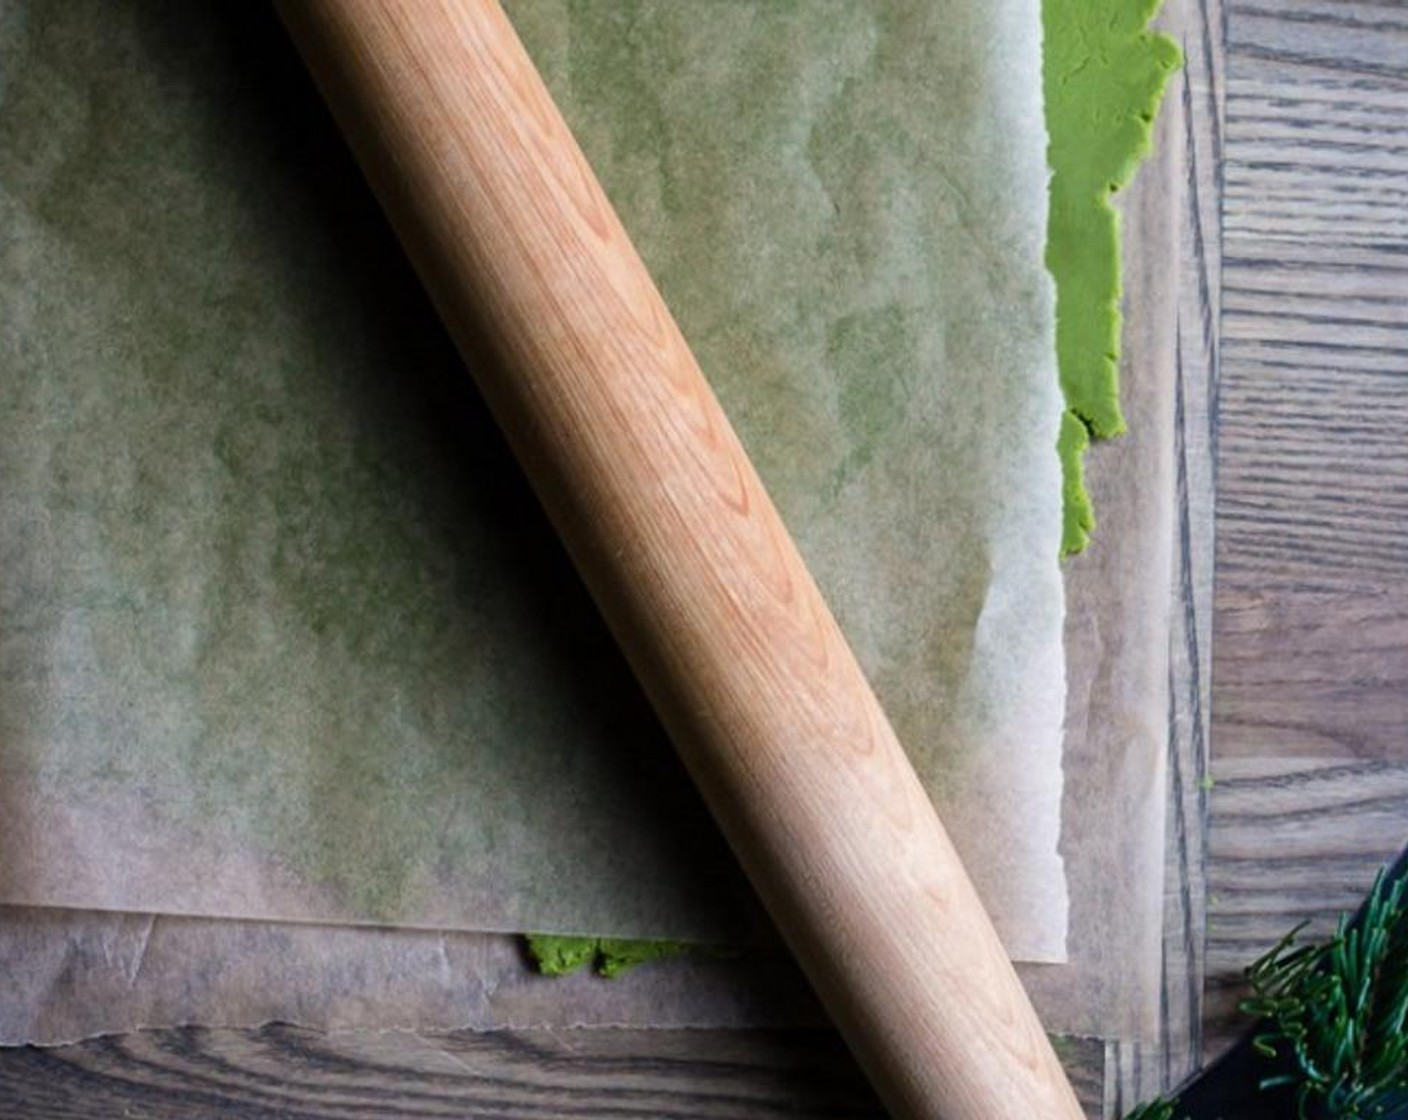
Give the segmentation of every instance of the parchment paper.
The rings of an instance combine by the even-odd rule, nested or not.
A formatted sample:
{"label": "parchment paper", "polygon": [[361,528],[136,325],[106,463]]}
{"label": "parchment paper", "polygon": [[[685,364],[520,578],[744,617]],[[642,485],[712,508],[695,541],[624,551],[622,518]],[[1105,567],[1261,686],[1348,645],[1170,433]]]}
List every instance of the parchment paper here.
{"label": "parchment paper", "polygon": [[[191,1023],[252,1027],[274,1019],[328,1029],[359,1027],[426,1029],[597,1026],[764,1027],[814,1025],[825,1019],[785,951],[751,949],[738,959],[670,960],[606,982],[584,974],[553,981],[533,976],[511,938],[490,935],[242,922],[0,907],[0,1044],[64,1042],[94,1034]],[[1159,1002],[1162,809],[1167,695],[1157,676],[1166,666],[1167,626],[1163,604],[1172,488],[1160,466],[1170,452],[1168,366],[1156,358],[1163,279],[1144,268],[1128,273],[1134,301],[1126,321],[1125,405],[1132,433],[1093,452],[1091,478],[1103,517],[1100,545],[1066,567],[1070,611],[1067,793],[1061,838],[1072,893],[1069,964],[1018,966],[1043,1021],[1050,1031],[1129,1040],[1156,1036]],[[1161,186],[1145,178],[1134,190],[1156,212]],[[1128,234],[1148,236],[1149,217],[1135,212],[1126,220]]]}
{"label": "parchment paper", "polygon": [[1122,215],[1125,308],[1121,369],[1122,401],[1130,431],[1117,439],[1094,444],[1086,471],[1100,522],[1093,547],[1065,563],[1068,604],[1066,643],[1069,671],[1066,750],[1068,782],[1062,834],[1072,900],[1068,964],[1022,966],[1022,979],[1038,1008],[1052,1008],[1065,1032],[1128,1040],[1158,1038],[1162,972],[1165,833],[1169,736],[1169,662],[1172,535],[1176,514],[1173,414],[1177,315],[1177,271],[1166,266],[1177,254],[1182,179],[1175,114],[1170,108],[1156,125],[1155,156],[1117,202]]}
{"label": "parchment paper", "polygon": [[609,982],[586,972],[553,980],[529,969],[517,939],[506,935],[317,925],[0,907],[0,1045],[60,1043],[110,1032],[175,1025],[250,1026],[281,1020],[319,1029],[494,1029],[542,1027],[820,1026],[828,1021],[789,954],[779,946],[730,957],[691,957],[643,965]]}
{"label": "parchment paper", "polygon": [[[0,1043],[54,1043],[98,1033],[188,1023],[255,1025],[273,1018],[316,1027],[420,1028],[600,1025],[670,1026],[791,1025],[818,1022],[820,1014],[785,955],[755,950],[736,960],[674,961],[607,983],[584,976],[549,983],[529,974],[509,938],[486,936],[0,908]],[[1024,979],[1050,1029],[1136,1038],[1158,1011],[1157,942],[1149,943],[1160,890],[1148,851],[1156,847],[1164,697],[1157,679],[1166,638],[1159,599],[1172,489],[1159,466],[1170,458],[1168,329],[1173,307],[1166,269],[1179,178],[1171,110],[1163,115],[1154,164],[1144,170],[1126,198],[1125,408],[1132,420],[1131,437],[1095,449],[1090,468],[1103,524],[1094,551],[1065,566],[1070,613],[1067,622],[1069,677],[1066,802],[1061,839],[1073,896],[1069,966],[1023,966]]]}
{"label": "parchment paper", "polygon": [[[522,484],[285,44],[255,5],[31,2],[0,11],[0,352],[5,372],[0,391],[0,900],[31,904],[437,927],[747,938],[747,894]],[[766,5],[590,4],[542,3],[512,5],[529,42],[751,450],[936,798],[1013,954],[1051,961],[1064,955],[1066,891],[1059,854],[1062,609],[1050,286],[1041,264],[1045,207],[1038,2]]]}
{"label": "parchment paper", "polygon": [[[122,915],[0,907],[0,1043],[56,1043],[99,1033],[192,1023],[251,1026],[275,1019],[309,1026],[431,1029],[566,1026],[796,1026],[820,1022],[823,1016],[785,952],[754,949],[737,959],[673,960],[606,982],[584,975],[551,982],[532,976],[509,937]],[[1133,427],[1129,437],[1095,448],[1090,475],[1100,503],[1102,530],[1095,549],[1067,565],[1069,676],[1066,800],[1061,837],[1071,889],[1070,963],[1019,966],[1044,1022],[1053,1031],[1129,1039],[1153,1036],[1159,1008],[1160,792],[1163,772],[1165,691],[1158,682],[1168,638],[1161,602],[1173,493],[1161,465],[1171,456],[1166,327],[1158,325],[1172,316],[1157,219],[1170,214],[1168,177],[1174,166],[1160,156],[1133,187],[1126,218],[1128,307],[1125,342],[1124,405]]]}
{"label": "parchment paper", "polygon": [[[673,960],[605,982],[583,974],[555,982],[533,976],[508,937],[486,935],[291,925],[0,907],[0,1043],[57,1043],[99,1033],[192,1023],[251,1026],[275,1019],[309,1026],[425,1029],[596,1026],[797,1026],[821,1022],[822,1014],[785,952],[751,949],[740,959]],[[1161,805],[1167,695],[1160,683],[1169,633],[1162,604],[1173,491],[1161,466],[1171,456],[1167,348],[1161,337],[1168,274],[1157,274],[1157,215],[1170,213],[1161,159],[1135,183],[1126,220],[1129,312],[1126,317],[1124,401],[1132,432],[1093,451],[1090,474],[1103,520],[1099,544],[1067,566],[1069,676],[1066,800],[1061,839],[1071,888],[1070,958],[1066,965],[1021,965],[1018,969],[1050,1031],[1128,1039],[1155,1037],[1158,1011]]]}

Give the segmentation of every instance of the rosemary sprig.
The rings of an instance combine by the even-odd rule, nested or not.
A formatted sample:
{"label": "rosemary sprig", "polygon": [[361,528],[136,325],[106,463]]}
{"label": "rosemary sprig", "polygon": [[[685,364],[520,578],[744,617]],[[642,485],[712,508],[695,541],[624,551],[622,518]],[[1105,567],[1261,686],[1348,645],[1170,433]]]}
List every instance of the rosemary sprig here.
{"label": "rosemary sprig", "polygon": [[1156,1098],[1137,1107],[1125,1117],[1125,1120],[1174,1120],[1175,1102],[1162,1098]]}
{"label": "rosemary sprig", "polygon": [[1382,872],[1357,918],[1342,917],[1335,937],[1327,944],[1296,947],[1297,928],[1246,972],[1253,994],[1240,1008],[1264,1022],[1253,1038],[1254,1048],[1268,1059],[1291,1058],[1292,1069],[1262,1079],[1261,1088],[1293,1087],[1301,1120],[1408,1120],[1408,915],[1403,878],[1390,883]]}
{"label": "rosemary sprig", "polygon": [[1406,852],[1392,868],[1380,873],[1359,912],[1341,917],[1335,937],[1323,944],[1298,945],[1303,926],[1294,930],[1246,970],[1252,995],[1239,1006],[1258,1021],[1247,1039],[1172,1099],[1160,1099],[1139,1107],[1127,1120],[1188,1120],[1184,1113],[1203,1120],[1408,1120],[1408,856]]}

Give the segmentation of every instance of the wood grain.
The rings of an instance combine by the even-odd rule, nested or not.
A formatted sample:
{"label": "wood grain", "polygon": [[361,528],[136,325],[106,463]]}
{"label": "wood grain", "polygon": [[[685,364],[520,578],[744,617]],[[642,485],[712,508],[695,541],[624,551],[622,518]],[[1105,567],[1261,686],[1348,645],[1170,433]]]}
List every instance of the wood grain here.
{"label": "wood grain", "polygon": [[[652,1118],[767,1120],[780,1117],[879,1118],[885,1114],[846,1049],[832,1031],[586,1031],[427,1035],[400,1032],[328,1035],[277,1025],[250,1031],[188,1029],[138,1033],[51,1050],[25,1049],[0,1057],[0,1119],[55,1120],[130,1115],[149,1120],[182,1120],[215,1116],[251,1120],[331,1120],[363,1115],[383,1120],[461,1117],[544,1120],[550,1117],[625,1120]],[[1062,1053],[1091,1116],[1098,1113],[1103,1068],[1099,1043],[1070,1042]]]}
{"label": "wood grain", "polygon": [[[896,1115],[979,1120],[1005,1111],[1076,1117],[1080,1109],[988,917],[902,747],[692,354],[503,11],[491,0],[428,0],[414,5],[365,0],[287,0],[279,9],[510,444],[729,843],[834,1020]],[[475,362],[482,340],[500,360]]]}
{"label": "wood grain", "polygon": [[1244,994],[1243,968],[1301,922],[1308,922],[1307,936],[1320,937],[1330,933],[1339,914],[1356,908],[1380,867],[1395,857],[1408,837],[1408,764],[1374,761],[1310,763],[1293,759],[1231,759],[1217,763],[1217,781],[1211,794],[1207,976],[1208,1055],[1216,1056],[1245,1024],[1235,1007]]}
{"label": "wood grain", "polygon": [[80,1117],[121,1114],[128,1106],[151,1118],[188,1118],[218,1108],[247,1120],[275,1117],[305,1120],[363,1115],[391,1118],[489,1116],[538,1120],[543,1117],[774,1116],[791,1112],[834,1117],[876,1117],[883,1113],[835,1035],[703,1032],[696,1038],[684,1032],[577,1032],[564,1035],[469,1034],[438,1037],[396,1033],[328,1036],[276,1025],[255,1031],[184,1030],[141,1033],[69,1047],[60,1052],[26,1050],[0,1068],[0,1099],[9,1101],[9,1116]]}
{"label": "wood grain", "polygon": [[1220,389],[1215,727],[1218,756],[1408,759],[1408,425],[1408,10],[1401,5],[1300,0],[1281,5],[1238,4],[1231,24],[1224,267],[1223,376]]}
{"label": "wood grain", "polygon": [[1274,5],[1236,0],[1230,7],[1221,375],[1220,379],[1213,724],[1214,757],[1208,862],[1207,1035],[1209,1055],[1219,1052],[1241,1021],[1236,1013],[1242,968],[1302,920],[1322,935],[1340,912],[1355,908],[1375,873],[1408,839],[1408,526],[1403,518],[1408,472],[1408,9],[1401,4],[1302,0]]}
{"label": "wood grain", "polygon": [[1402,87],[1408,83],[1403,44],[1408,32],[1408,9],[1396,0],[1233,0],[1229,42],[1234,74],[1241,79],[1268,75],[1278,82],[1329,80],[1352,90],[1349,102],[1354,105],[1359,87]]}

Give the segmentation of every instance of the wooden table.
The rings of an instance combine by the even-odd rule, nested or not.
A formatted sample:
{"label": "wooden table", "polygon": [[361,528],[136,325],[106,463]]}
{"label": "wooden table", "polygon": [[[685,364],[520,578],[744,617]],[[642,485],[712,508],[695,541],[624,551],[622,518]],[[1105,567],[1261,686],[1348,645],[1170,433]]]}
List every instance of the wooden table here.
{"label": "wooden table", "polygon": [[[1065,1054],[1093,1114],[1118,1115],[1136,1097],[1181,1074],[1204,1043],[1218,1047],[1233,1021],[1238,969],[1304,916],[1323,925],[1362,894],[1377,866],[1408,839],[1408,7],[1397,0],[1225,0],[1189,0],[1182,13],[1190,66],[1179,109],[1189,200],[1185,219],[1178,397],[1180,494],[1174,640],[1172,870],[1193,889],[1170,899],[1167,1044],[1155,1049],[1072,1041]],[[823,1031],[608,1031],[478,1035],[336,1035],[273,1026],[255,1031],[169,1030],[0,1055],[0,1119],[131,1115],[146,1118],[441,1117],[874,1116],[880,1111],[836,1037]],[[1211,521],[1198,496],[1210,492],[1217,467],[1215,611],[1192,610],[1213,571]],[[1207,971],[1206,1007],[1197,980]]]}
{"label": "wooden table", "polygon": [[1408,7],[1398,2],[1232,0],[1228,25],[1221,347],[1218,423],[1217,575],[1212,722],[1214,759],[1208,873],[1208,1020],[1214,1036],[1227,1021],[1240,965],[1303,917],[1322,929],[1362,895],[1379,864],[1408,840]]}

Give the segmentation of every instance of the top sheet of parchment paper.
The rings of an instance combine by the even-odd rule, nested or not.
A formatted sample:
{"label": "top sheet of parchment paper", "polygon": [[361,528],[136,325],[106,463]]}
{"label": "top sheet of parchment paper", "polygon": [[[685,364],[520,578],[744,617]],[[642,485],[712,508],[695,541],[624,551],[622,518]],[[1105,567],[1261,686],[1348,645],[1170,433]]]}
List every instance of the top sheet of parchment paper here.
{"label": "top sheet of parchment paper", "polygon": [[[235,5],[32,2],[0,13],[0,367],[0,852],[0,899],[27,904],[459,928],[736,938],[747,921],[736,874],[475,396],[335,134],[287,55],[264,52],[266,14]],[[1046,201],[1038,3],[720,5],[543,2],[510,9],[749,448],[936,799],[1014,955],[1059,960],[1067,921],[1058,832],[1063,659],[1051,291],[1042,263]]]}

